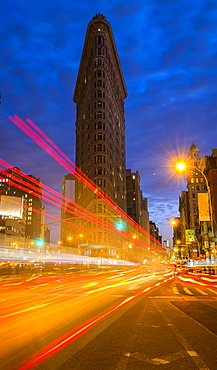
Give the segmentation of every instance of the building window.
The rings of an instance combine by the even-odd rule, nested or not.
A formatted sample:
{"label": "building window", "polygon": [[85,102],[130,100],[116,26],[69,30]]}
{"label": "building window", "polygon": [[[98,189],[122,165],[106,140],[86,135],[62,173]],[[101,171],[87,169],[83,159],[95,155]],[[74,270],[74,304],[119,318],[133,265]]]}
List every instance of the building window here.
{"label": "building window", "polygon": [[100,133],[98,134],[97,135],[97,140],[102,140],[102,134]]}
{"label": "building window", "polygon": [[104,41],[104,37],[102,36],[98,36],[98,44],[99,44],[103,45]]}
{"label": "building window", "polygon": [[102,163],[102,156],[100,155],[96,157],[96,163]]}
{"label": "building window", "polygon": [[99,111],[97,113],[97,118],[102,118],[102,113],[103,112]]}
{"label": "building window", "polygon": [[102,108],[102,101],[98,101],[97,104],[98,108]]}
{"label": "building window", "polygon": [[97,185],[101,187],[102,185],[102,179],[97,179],[96,181]]}
{"label": "building window", "polygon": [[191,183],[194,183],[194,178],[191,178]]}
{"label": "building window", "polygon": [[99,173],[97,174],[102,174],[102,167],[98,167],[97,172]]}
{"label": "building window", "polygon": [[98,90],[98,95],[97,93],[98,97],[102,97],[102,91],[100,90]]}
{"label": "building window", "polygon": [[97,81],[97,86],[100,87],[102,87],[102,81],[100,80]]}

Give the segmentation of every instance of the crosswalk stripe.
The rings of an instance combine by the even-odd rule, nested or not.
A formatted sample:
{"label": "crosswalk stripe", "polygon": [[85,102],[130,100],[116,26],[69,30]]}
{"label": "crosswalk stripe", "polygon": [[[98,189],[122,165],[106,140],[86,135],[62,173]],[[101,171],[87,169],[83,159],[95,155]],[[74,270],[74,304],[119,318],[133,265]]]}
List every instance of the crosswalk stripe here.
{"label": "crosswalk stripe", "polygon": [[203,295],[208,295],[208,293],[207,293],[201,289],[200,288],[196,288],[197,291]]}
{"label": "crosswalk stripe", "polygon": [[187,294],[192,295],[194,294],[188,289],[189,288],[183,287],[183,288],[183,289]]}
{"label": "crosswalk stripe", "polygon": [[176,294],[180,294],[177,288],[178,287],[173,286],[175,287],[172,287],[173,293]]}
{"label": "crosswalk stripe", "polygon": [[206,289],[213,293],[217,295],[217,291],[211,288],[208,288]]}

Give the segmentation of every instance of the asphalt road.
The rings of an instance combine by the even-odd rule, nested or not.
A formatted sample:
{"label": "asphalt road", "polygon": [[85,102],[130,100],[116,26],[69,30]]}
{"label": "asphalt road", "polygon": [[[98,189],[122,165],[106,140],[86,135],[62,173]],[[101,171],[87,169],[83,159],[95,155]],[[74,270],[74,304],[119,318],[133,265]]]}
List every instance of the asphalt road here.
{"label": "asphalt road", "polygon": [[7,283],[1,282],[0,315],[1,324],[0,331],[1,342],[0,351],[0,370],[34,369],[59,370],[71,369],[76,370],[106,370],[157,369],[217,369],[217,317],[216,313],[217,303],[217,288],[209,286],[201,286],[182,280],[167,273],[153,274],[148,275],[141,271],[118,271],[64,276],[38,277],[33,279]]}
{"label": "asphalt road", "polygon": [[111,370],[170,369],[174,370],[217,369],[217,290],[213,288],[205,288],[180,281],[178,277],[162,286],[154,288],[151,292],[139,297],[136,302],[130,303],[131,307],[108,326],[100,331],[95,329],[96,333],[88,334],[86,340],[80,338],[78,343],[68,347],[43,365],[40,369],[77,370]]}

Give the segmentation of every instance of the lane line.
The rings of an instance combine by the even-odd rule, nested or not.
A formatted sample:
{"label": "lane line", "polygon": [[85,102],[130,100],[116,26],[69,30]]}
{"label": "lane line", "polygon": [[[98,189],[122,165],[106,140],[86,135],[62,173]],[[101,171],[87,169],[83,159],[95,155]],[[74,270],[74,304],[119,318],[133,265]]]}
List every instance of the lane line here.
{"label": "lane line", "polygon": [[189,295],[193,295],[193,294],[188,288],[184,287],[183,286],[183,290]]}
{"label": "lane line", "polygon": [[[207,366],[206,364],[196,351],[194,351],[194,349],[191,345],[185,338],[181,333],[178,328],[174,325],[170,325],[170,327],[173,332],[176,336],[179,341],[185,349],[188,354],[192,359],[195,363],[197,367],[201,370],[210,370]],[[160,310],[159,309],[159,305],[155,302],[153,302],[153,303],[156,308],[158,312],[161,312],[161,314],[167,324],[172,324],[172,323],[169,318],[165,313],[164,311]]]}
{"label": "lane line", "polygon": [[216,295],[217,295],[217,291],[212,288],[207,288],[207,290],[208,290]]}
{"label": "lane line", "polygon": [[180,294],[176,286],[173,286],[172,289],[174,294]]}
{"label": "lane line", "polygon": [[208,293],[207,293],[201,289],[200,288],[196,288],[197,291],[203,295],[208,295]]}

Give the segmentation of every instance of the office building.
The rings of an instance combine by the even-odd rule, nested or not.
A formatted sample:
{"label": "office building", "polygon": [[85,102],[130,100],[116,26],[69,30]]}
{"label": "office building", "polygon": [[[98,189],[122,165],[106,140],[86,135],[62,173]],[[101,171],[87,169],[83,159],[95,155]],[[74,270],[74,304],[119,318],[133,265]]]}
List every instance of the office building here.
{"label": "office building", "polygon": [[[76,83],[73,100],[76,104],[76,165],[121,208],[126,212],[126,165],[125,142],[125,129],[124,100],[127,96],[127,92],[116,47],[110,23],[106,19],[104,15],[100,14],[96,14],[92,19],[88,25]],[[78,204],[99,216],[105,217],[111,213],[111,211],[105,202],[92,192],[81,182],[77,180],[75,187],[75,200]],[[93,246],[109,248],[109,240],[106,234],[102,235],[90,232],[86,239],[88,239],[88,244]],[[113,218],[107,218],[108,221],[114,222]]]}

